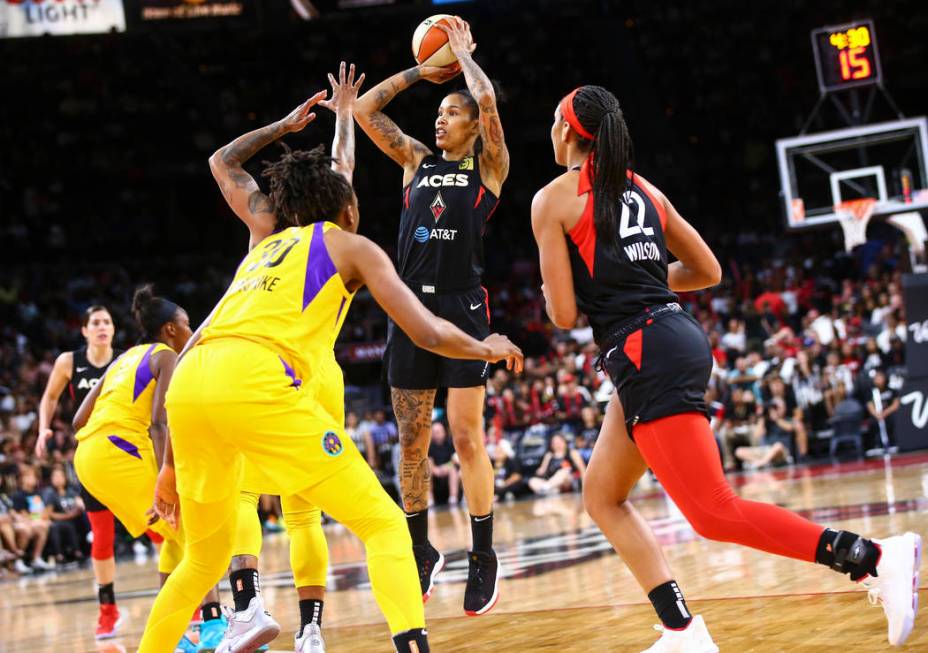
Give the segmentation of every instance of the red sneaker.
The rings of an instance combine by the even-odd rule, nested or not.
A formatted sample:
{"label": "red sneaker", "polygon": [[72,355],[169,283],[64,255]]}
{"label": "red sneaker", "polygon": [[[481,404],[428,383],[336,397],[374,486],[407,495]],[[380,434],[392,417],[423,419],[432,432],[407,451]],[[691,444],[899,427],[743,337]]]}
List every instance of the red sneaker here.
{"label": "red sneaker", "polygon": [[96,640],[114,638],[121,621],[121,614],[115,604],[101,604],[100,607],[96,631]]}
{"label": "red sneaker", "polygon": [[201,611],[200,606],[197,606],[194,611],[189,624],[192,627],[198,626],[203,624],[202,614]]}

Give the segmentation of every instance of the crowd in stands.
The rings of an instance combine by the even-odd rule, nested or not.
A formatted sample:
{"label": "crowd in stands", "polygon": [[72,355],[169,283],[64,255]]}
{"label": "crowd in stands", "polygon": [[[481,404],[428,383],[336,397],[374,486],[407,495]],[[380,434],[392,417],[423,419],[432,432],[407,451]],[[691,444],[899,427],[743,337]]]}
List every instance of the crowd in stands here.
{"label": "crowd in stands", "polygon": [[[823,455],[834,420],[856,404],[869,446],[879,445],[884,424],[892,439],[892,417],[904,367],[905,318],[901,301],[898,239],[880,234],[848,256],[833,231],[784,238],[777,205],[773,140],[799,131],[815,81],[805,50],[758,44],[753,15],[734,16],[727,3],[638,3],[634,16],[595,0],[548,4],[548,18],[487,7],[476,22],[477,55],[510,98],[500,105],[514,166],[499,209],[488,226],[486,256],[493,329],[510,336],[528,355],[521,377],[496,368],[487,384],[486,432],[500,499],[577,490],[614,387],[597,366],[598,350],[582,320],[572,331],[555,331],[546,319],[528,217],[532,194],[556,173],[547,139],[553,107],[561,95],[579,82],[599,82],[618,91],[635,140],[637,168],[666,193],[713,247],[725,269],[722,286],[679,298],[710,335],[715,364],[706,401],[727,469],[796,462]],[[87,557],[86,527],[72,463],[75,445],[68,418],[77,406],[63,396],[47,457],[34,456],[38,403],[57,353],[79,346],[80,313],[93,302],[108,305],[117,325],[114,348],[125,349],[136,341],[127,306],[135,285],[145,281],[188,310],[194,323],[206,315],[226,286],[247,244],[246,232],[226,208],[207,170],[206,157],[226,141],[285,114],[344,57],[358,62],[371,84],[411,63],[406,40],[373,38],[364,28],[332,29],[311,24],[283,32],[253,30],[119,35],[0,42],[11,86],[31,91],[0,107],[0,145],[7,156],[0,170],[0,234],[11,262],[0,270],[0,573],[20,573]],[[397,497],[398,437],[375,371],[345,365],[347,386],[377,386],[349,405],[346,428],[386,487]],[[401,195],[399,170],[359,135],[355,182],[363,207],[361,232],[390,250],[395,240]],[[436,503],[464,502],[452,439],[438,410],[430,453]],[[418,138],[430,132],[441,91],[422,83],[394,102],[387,113]],[[363,290],[354,301],[340,342],[383,343],[384,317]],[[891,50],[884,54],[884,67],[895,70],[894,95],[905,110],[919,94],[918,62]],[[324,111],[317,124],[289,140],[297,148],[331,139],[331,119]],[[880,29],[923,24],[926,17],[908,0],[885,10],[905,17]],[[419,19],[397,12],[378,17],[376,33],[400,33]],[[771,34],[794,33],[795,11],[776,11],[765,17]],[[698,10],[728,21],[729,39],[715,39],[715,21],[693,19]],[[732,71],[747,48],[768,53],[756,61]],[[272,499],[261,502],[269,528],[280,514]],[[532,34],[536,48],[518,47],[512,34]],[[590,30],[561,30],[561,26],[584,17]],[[590,42],[616,48],[606,58]]]}

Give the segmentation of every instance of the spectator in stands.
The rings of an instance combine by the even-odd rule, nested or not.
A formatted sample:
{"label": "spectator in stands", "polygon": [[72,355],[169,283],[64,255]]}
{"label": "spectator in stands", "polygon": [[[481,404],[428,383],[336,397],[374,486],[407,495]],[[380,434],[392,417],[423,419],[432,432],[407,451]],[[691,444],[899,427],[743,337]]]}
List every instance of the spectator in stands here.
{"label": "spectator in stands", "polygon": [[557,432],[551,439],[548,451],[545,455],[535,474],[528,482],[530,487],[535,494],[542,496],[572,491],[576,489],[586,467],[578,451],[569,447],[565,435]]}
{"label": "spectator in stands", "polygon": [[784,432],[778,425],[770,424],[768,415],[767,432],[778,434],[773,436],[779,439],[794,441],[799,456],[804,458],[808,453],[808,435],[805,427],[803,409],[799,406],[792,388],[787,387],[782,378],[778,376],[772,376],[768,383],[769,398],[765,403],[765,408],[769,408],[773,405],[777,406],[778,412],[782,407],[783,413],[783,421],[787,422],[790,428]]}
{"label": "spectator in stands", "polygon": [[355,444],[372,469],[376,469],[377,463],[376,448],[369,430],[361,427],[357,413],[353,411],[348,411],[345,417],[345,431]]}
{"label": "spectator in stands", "polygon": [[731,389],[730,401],[725,405],[720,435],[723,446],[723,458],[727,469],[740,468],[740,464],[733,453],[739,446],[752,446],[757,419],[757,408],[753,392],[749,389],[742,389],[736,386]]}
{"label": "spectator in stands", "polygon": [[884,370],[880,369],[875,372],[873,380],[873,386],[871,394],[866,403],[867,411],[875,420],[871,434],[872,441],[880,444],[880,421],[885,426],[890,443],[894,441],[895,429],[895,420],[889,418],[897,412],[900,406],[899,393],[888,386],[887,376]]}
{"label": "spectator in stands", "polygon": [[[51,524],[49,520],[50,509],[45,503],[38,489],[38,477],[35,469],[29,466],[24,466],[21,470],[19,476],[19,488],[12,496],[12,507],[15,522],[27,537],[26,543],[32,543],[31,554],[31,566],[33,570],[52,570],[55,566],[43,560],[42,555],[47,543]],[[21,547],[27,549],[26,544]]]}
{"label": "spectator in stands", "polygon": [[[446,496],[449,505],[454,506],[459,504],[460,476],[453,443],[448,436],[447,430],[443,422],[437,421],[432,423],[431,432],[431,440],[428,451],[428,458],[432,480],[430,486],[430,505],[443,503]],[[437,497],[443,499],[438,502]]]}
{"label": "spectator in stands", "polygon": [[588,389],[582,386],[578,385],[576,376],[569,372],[563,375],[563,383],[559,386],[556,416],[561,423],[569,427],[572,431],[576,431],[582,423],[581,414],[583,408],[592,402],[592,397]]}
{"label": "spectator in stands", "polygon": [[574,439],[574,446],[580,453],[584,463],[588,463],[592,454],[592,451],[599,434],[601,427],[601,421],[598,413],[595,407],[591,406],[585,406],[581,412],[581,425]]}
{"label": "spectator in stands", "polygon": [[50,546],[59,564],[69,561],[80,562],[85,558],[81,543],[87,535],[88,527],[84,513],[84,504],[78,492],[67,483],[67,479],[63,467],[57,466],[52,470],[49,487],[44,498],[50,509],[49,517],[52,522],[49,535]]}
{"label": "spectator in stands", "polygon": [[495,477],[495,491],[497,499],[507,499],[516,498],[532,493],[523,472],[522,466],[515,454],[512,446],[508,440],[502,439],[491,447]]}
{"label": "spectator in stands", "polygon": [[19,545],[20,538],[14,526],[15,516],[12,511],[12,500],[0,490],[0,579],[4,576],[5,572],[20,573],[16,570],[28,571],[21,559],[25,553]]}

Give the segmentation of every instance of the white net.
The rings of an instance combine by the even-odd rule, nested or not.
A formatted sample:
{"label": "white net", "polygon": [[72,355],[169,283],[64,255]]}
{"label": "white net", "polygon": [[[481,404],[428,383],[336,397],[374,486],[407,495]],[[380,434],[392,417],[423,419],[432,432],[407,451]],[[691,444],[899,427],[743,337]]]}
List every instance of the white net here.
{"label": "white net", "polygon": [[844,234],[846,251],[851,252],[855,247],[866,243],[866,230],[878,202],[873,197],[842,202],[834,207]]}

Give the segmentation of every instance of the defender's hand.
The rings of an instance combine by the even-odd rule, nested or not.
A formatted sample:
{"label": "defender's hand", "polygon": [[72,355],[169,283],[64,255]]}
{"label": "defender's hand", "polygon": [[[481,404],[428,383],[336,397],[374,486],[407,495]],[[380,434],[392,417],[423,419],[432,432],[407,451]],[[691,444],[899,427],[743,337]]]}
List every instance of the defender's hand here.
{"label": "defender's hand", "polygon": [[350,64],[346,77],[346,63],[342,61],[339,68],[339,77],[337,81],[331,73],[327,74],[332,88],[332,94],[330,99],[319,100],[318,104],[335,112],[352,110],[356,102],[359,90],[365,78],[363,72],[355,82],[355,64]]}
{"label": "defender's hand", "polygon": [[177,529],[180,515],[179,498],[177,493],[175,471],[173,467],[165,465],[161,469],[156,482],[154,501],[154,509],[158,516],[166,521],[173,529]]}
{"label": "defender's hand", "polygon": [[325,90],[318,92],[296,108],[279,122],[288,132],[296,132],[300,131],[316,118],[316,114],[311,111],[312,107],[324,100],[328,92]]}

